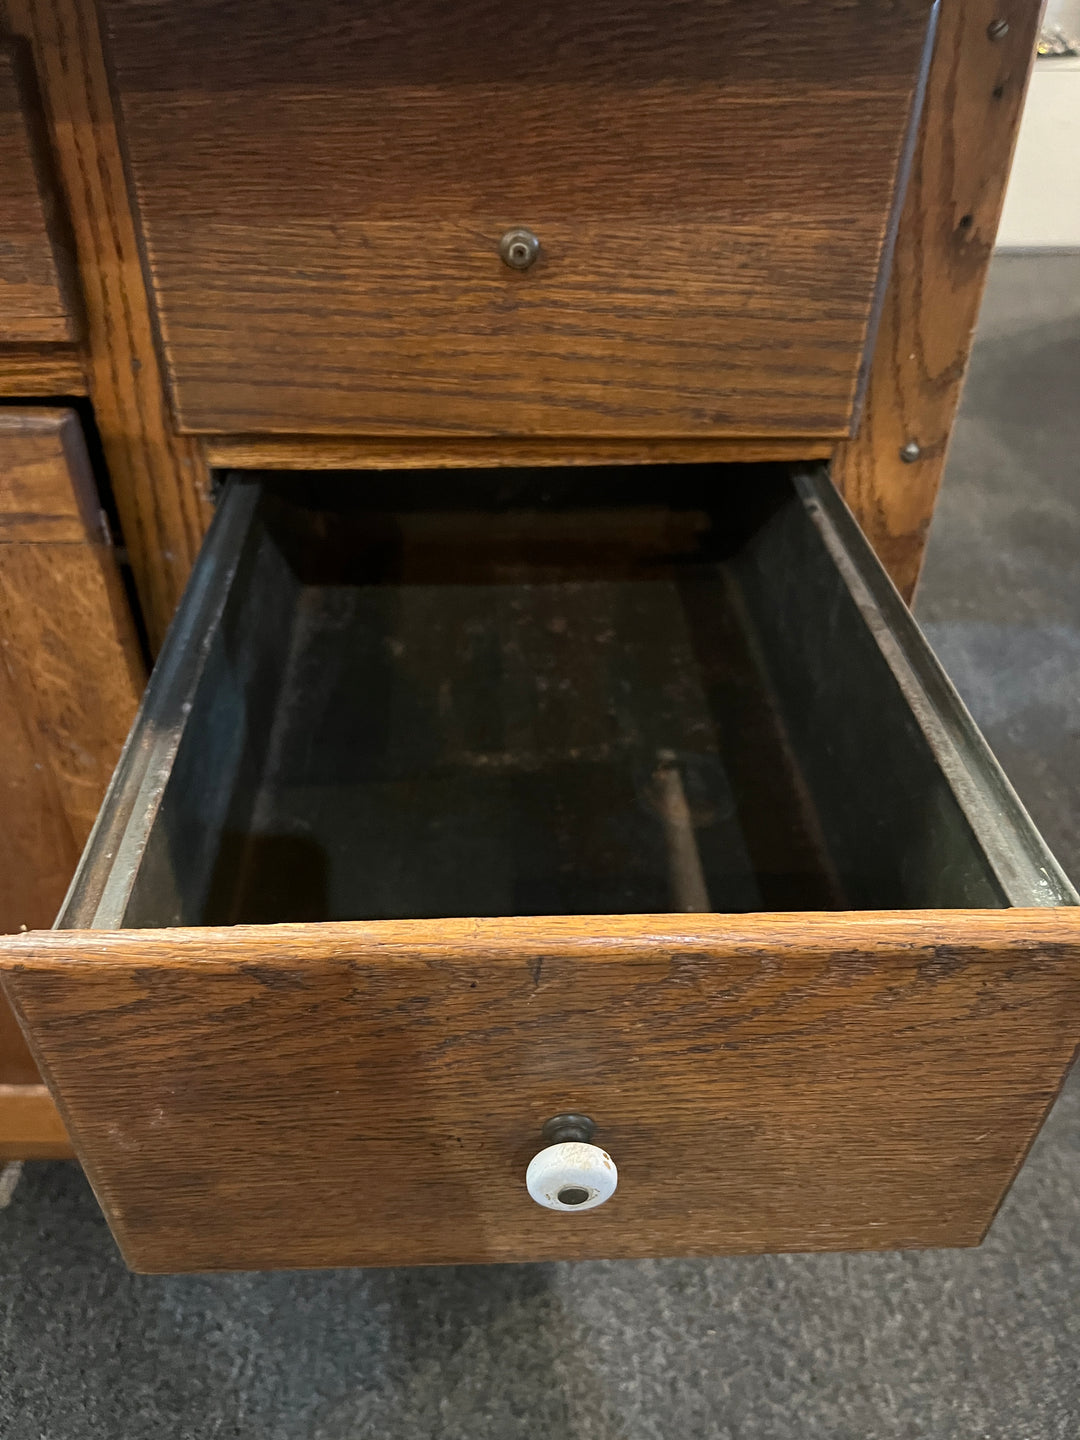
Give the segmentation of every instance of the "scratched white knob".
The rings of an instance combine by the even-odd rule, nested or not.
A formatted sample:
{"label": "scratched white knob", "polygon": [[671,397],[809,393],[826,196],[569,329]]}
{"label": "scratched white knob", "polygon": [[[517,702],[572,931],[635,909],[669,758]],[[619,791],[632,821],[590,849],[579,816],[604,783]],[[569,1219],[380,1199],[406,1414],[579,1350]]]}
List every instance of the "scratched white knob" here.
{"label": "scratched white knob", "polygon": [[605,1150],[588,1143],[573,1141],[550,1145],[534,1156],[527,1169],[526,1184],[530,1196],[541,1206],[558,1211],[585,1211],[601,1205],[615,1193],[618,1181],[617,1167]]}

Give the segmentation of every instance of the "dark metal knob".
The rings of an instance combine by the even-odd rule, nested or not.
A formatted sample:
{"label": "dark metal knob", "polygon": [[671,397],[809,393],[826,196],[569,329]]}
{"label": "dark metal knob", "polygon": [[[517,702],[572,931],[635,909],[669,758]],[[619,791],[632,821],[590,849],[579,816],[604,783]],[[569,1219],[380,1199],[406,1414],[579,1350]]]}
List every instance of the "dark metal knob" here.
{"label": "dark metal knob", "polygon": [[514,228],[506,232],[502,237],[499,244],[500,255],[505,264],[514,270],[526,270],[533,264],[539,255],[540,241],[534,233],[524,228]]}

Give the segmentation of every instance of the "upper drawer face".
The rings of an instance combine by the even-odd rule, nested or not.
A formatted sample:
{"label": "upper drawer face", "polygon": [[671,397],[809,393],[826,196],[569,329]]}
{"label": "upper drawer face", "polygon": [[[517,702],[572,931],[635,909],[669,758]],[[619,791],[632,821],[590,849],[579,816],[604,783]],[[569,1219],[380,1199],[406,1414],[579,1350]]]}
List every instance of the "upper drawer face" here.
{"label": "upper drawer face", "polygon": [[[104,7],[130,162],[177,413],[185,430],[435,434],[841,436],[849,431],[932,13],[928,0],[600,0],[586,7],[568,0],[522,9],[489,0],[394,0],[374,6],[343,0],[107,1]],[[521,225],[540,237],[539,260],[522,272],[499,259],[500,236]]]}
{"label": "upper drawer face", "polygon": [[43,343],[64,342],[75,338],[71,311],[63,289],[48,228],[46,204],[35,165],[35,150],[27,108],[17,80],[14,55],[0,46],[0,343]]}

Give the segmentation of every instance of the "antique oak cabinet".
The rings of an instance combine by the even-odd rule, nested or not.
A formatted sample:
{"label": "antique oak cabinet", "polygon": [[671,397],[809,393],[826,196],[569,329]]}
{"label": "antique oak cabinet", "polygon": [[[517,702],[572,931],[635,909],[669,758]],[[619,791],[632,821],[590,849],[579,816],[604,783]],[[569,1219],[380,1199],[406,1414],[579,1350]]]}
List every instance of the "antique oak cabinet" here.
{"label": "antique oak cabinet", "polygon": [[488,0],[0,0],[0,718],[4,734],[0,970],[12,1013],[0,1015],[0,1158],[77,1154],[130,1266],[151,1271],[965,1245],[979,1242],[1056,1093],[1080,1034],[1080,908],[907,611],[944,461],[1036,36],[1036,0],[552,0],[522,9]]}

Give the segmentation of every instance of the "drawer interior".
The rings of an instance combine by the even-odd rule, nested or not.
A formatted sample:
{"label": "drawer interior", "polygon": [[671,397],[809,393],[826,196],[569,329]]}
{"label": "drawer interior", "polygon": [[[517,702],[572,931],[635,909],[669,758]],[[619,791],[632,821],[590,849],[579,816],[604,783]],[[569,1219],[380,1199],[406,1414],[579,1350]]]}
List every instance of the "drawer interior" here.
{"label": "drawer interior", "polygon": [[423,917],[975,907],[1064,903],[1072,895],[925,644],[823,476],[790,474],[784,467],[685,467],[481,472],[448,483],[444,473],[236,476],[229,482],[190,593],[106,808],[108,875],[84,875],[67,923],[159,926]]}

